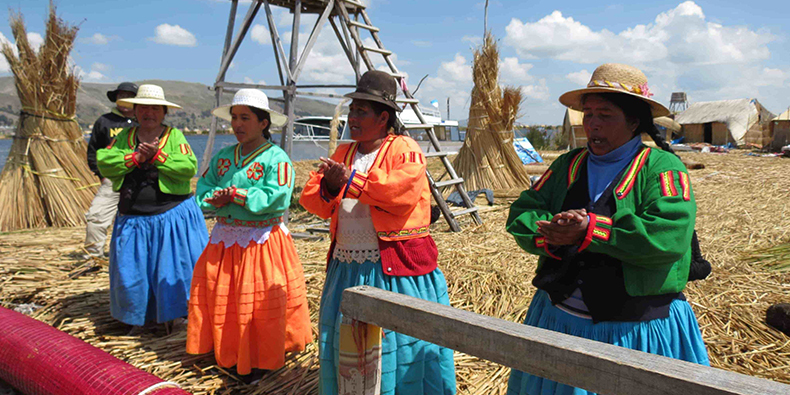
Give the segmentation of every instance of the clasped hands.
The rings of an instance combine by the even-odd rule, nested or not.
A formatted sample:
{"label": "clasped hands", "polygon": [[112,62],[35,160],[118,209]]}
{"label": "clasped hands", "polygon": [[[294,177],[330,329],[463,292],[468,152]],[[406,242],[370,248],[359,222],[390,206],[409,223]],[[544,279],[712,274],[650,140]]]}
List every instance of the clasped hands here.
{"label": "clasped hands", "polygon": [[226,188],[218,190],[214,192],[212,197],[206,198],[205,197],[204,201],[216,207],[223,207],[231,202],[236,191],[236,186],[231,186]]}
{"label": "clasped hands", "polygon": [[337,195],[348,182],[348,181],[351,176],[351,171],[344,163],[338,162],[328,158],[321,157],[320,159],[322,163],[319,165],[318,174],[323,174],[323,180],[328,191],[333,195]]}
{"label": "clasped hands", "polygon": [[144,142],[140,142],[137,147],[137,150],[134,152],[135,160],[140,164],[149,162],[159,150],[159,139],[157,138],[152,142],[148,143]]}
{"label": "clasped hands", "polygon": [[579,244],[584,238],[587,232],[589,220],[585,209],[574,209],[555,214],[551,221],[535,221],[538,228],[538,232],[545,237],[545,243],[555,246],[561,246]]}

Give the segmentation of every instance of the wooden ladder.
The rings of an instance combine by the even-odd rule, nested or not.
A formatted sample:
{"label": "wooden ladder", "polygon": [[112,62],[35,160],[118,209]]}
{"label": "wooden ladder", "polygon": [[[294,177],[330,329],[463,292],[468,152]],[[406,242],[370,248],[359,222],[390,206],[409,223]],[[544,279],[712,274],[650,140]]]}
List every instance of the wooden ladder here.
{"label": "wooden ladder", "polygon": [[[406,131],[424,129],[435,151],[424,154],[428,158],[440,158],[450,178],[448,180],[436,182],[428,171],[426,171],[432,194],[452,231],[459,232],[461,229],[456,220],[460,215],[470,214],[476,224],[483,224],[477,209],[465,191],[463,178],[459,177],[455,171],[447,153],[442,151],[439,141],[434,132],[433,125],[427,122],[419,106],[419,101],[407,90],[403,91],[405,98],[397,98],[395,102],[410,105],[417,117],[420,123],[404,125]],[[376,53],[382,55],[390,70],[390,74],[397,79],[400,85],[401,81],[405,76],[399,72],[391,58],[393,52],[385,49],[378,35],[380,29],[373,25],[365,10],[365,5],[357,1],[351,0],[339,0],[334,3],[339,18],[344,22],[351,37],[355,42],[357,50],[356,55],[362,59],[369,70],[375,70],[375,67],[367,53]],[[454,186],[464,202],[465,208],[456,211],[452,211],[441,194],[440,189],[449,186]],[[368,30],[375,42],[375,46],[365,46],[359,34],[359,29]],[[354,19],[352,19],[349,12],[354,13]],[[361,15],[362,21],[358,20]],[[359,71],[355,70],[358,76]]]}

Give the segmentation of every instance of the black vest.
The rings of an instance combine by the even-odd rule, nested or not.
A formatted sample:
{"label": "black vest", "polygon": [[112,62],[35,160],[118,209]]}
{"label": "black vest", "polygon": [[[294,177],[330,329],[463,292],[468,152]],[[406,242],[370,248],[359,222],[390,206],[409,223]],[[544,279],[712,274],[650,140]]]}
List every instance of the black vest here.
{"label": "black vest", "polygon": [[[533,280],[533,285],[547,292],[555,305],[567,299],[576,288],[580,288],[585,303],[594,322],[609,321],[646,321],[669,316],[669,306],[674,299],[686,300],[682,293],[675,293],[646,296],[630,296],[626,291],[623,272],[623,263],[619,260],[604,254],[585,251],[578,252],[578,246],[563,246],[552,252],[563,259],[546,259]],[[584,161],[579,170],[579,176],[568,192],[562,206],[562,211],[585,208],[588,212],[612,218],[616,210],[616,206],[613,191],[628,166],[620,172],[596,202],[590,202],[588,188],[587,161]]]}

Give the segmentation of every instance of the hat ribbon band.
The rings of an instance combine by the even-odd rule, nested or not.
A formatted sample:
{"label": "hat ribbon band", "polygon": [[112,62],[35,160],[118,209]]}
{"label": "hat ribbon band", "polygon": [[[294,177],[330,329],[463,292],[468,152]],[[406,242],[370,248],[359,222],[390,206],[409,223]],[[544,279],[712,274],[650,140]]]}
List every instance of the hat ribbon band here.
{"label": "hat ribbon band", "polygon": [[605,80],[591,80],[587,87],[605,87],[622,90],[649,98],[653,96],[653,94],[648,87],[647,83],[640,85],[630,85],[617,82],[613,82]]}
{"label": "hat ribbon band", "polygon": [[395,97],[392,95],[385,92],[373,89],[361,89],[357,88],[357,93],[362,93],[369,94],[375,96],[377,96],[389,101],[395,101]]}

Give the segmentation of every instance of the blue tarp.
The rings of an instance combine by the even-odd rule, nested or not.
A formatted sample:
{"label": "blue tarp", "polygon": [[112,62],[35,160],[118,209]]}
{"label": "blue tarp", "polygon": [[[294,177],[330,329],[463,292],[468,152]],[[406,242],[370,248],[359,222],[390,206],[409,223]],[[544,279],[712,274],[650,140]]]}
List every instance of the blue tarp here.
{"label": "blue tarp", "polygon": [[525,137],[526,138],[518,138],[514,139],[513,145],[523,164],[538,163],[544,162],[540,155],[534,148],[529,140]]}

